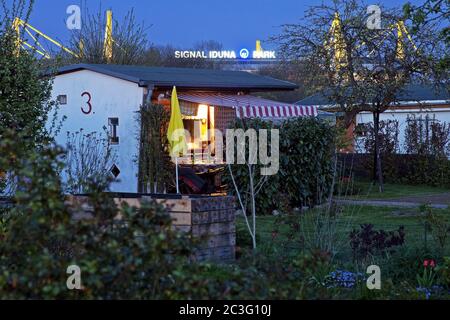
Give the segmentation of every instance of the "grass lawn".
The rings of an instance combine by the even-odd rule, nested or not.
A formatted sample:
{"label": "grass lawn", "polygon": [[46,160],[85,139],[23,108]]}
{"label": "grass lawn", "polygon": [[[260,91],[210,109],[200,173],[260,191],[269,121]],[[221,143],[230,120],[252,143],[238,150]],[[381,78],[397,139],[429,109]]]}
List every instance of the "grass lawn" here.
{"label": "grass lawn", "polygon": [[[351,249],[349,241],[349,232],[354,229],[359,229],[360,224],[373,224],[376,230],[383,229],[386,231],[397,230],[400,226],[404,226],[405,230],[405,245],[412,247],[423,247],[425,242],[424,221],[418,209],[410,208],[377,207],[369,206],[356,206],[352,205],[343,207],[343,211],[335,226],[330,228],[330,232],[336,233],[336,242],[340,246],[341,256],[348,258],[351,253]],[[273,248],[281,250],[288,249],[299,249],[300,244],[296,244],[295,239],[288,240],[291,233],[297,236],[300,232],[308,238],[314,239],[312,232],[317,234],[317,224],[315,224],[314,211],[312,211],[309,218],[295,218],[293,219],[303,225],[300,229],[292,232],[292,225],[286,224],[288,220],[292,221],[292,216],[281,216],[277,217],[271,216],[257,216],[257,238],[258,244],[262,247],[269,246]],[[241,217],[237,219],[237,246],[250,247],[250,240],[244,219]],[[427,236],[427,246],[435,246],[436,243],[432,235],[428,231]],[[450,210],[436,210],[434,211],[445,216],[448,222],[450,219]],[[450,254],[450,239],[447,239],[446,254]]]}
{"label": "grass lawn", "polygon": [[380,193],[378,189],[378,185],[371,182],[355,182],[354,188],[359,189],[358,193],[359,194],[345,197],[345,189],[343,192],[343,197],[351,199],[394,199],[403,197],[416,196],[420,196],[433,195],[445,193],[450,193],[450,189],[446,188],[425,186],[423,185],[410,185],[390,184],[388,183],[384,184],[384,192]]}

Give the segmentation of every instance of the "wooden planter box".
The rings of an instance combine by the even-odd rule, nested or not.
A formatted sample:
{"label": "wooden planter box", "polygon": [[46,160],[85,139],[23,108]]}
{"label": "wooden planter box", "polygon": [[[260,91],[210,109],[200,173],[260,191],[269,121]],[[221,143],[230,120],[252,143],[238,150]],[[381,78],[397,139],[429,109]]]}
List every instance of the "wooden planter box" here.
{"label": "wooden planter box", "polygon": [[[124,202],[131,206],[140,207],[143,201],[147,201],[154,200],[163,205],[173,219],[173,227],[187,233],[200,240],[200,245],[194,252],[193,259],[197,261],[209,261],[223,263],[233,262],[235,258],[236,232],[235,219],[235,201],[234,197],[228,196],[220,196],[216,197],[206,196],[191,197],[187,196],[163,196],[155,195],[143,196],[132,196],[125,195],[122,197],[115,197],[114,201],[119,205]],[[74,218],[79,219],[90,218],[89,209],[87,205],[88,198],[83,196],[70,196],[67,201],[72,206],[82,210],[74,210]]]}
{"label": "wooden planter box", "polygon": [[142,200],[154,199],[164,205],[169,214],[174,218],[173,226],[178,229],[188,233],[201,240],[200,248],[196,250],[194,258],[199,261],[229,262],[235,259],[236,232],[235,219],[235,202],[233,197],[226,196],[216,197],[183,197],[180,199],[160,199],[149,196],[150,197],[143,196]]}

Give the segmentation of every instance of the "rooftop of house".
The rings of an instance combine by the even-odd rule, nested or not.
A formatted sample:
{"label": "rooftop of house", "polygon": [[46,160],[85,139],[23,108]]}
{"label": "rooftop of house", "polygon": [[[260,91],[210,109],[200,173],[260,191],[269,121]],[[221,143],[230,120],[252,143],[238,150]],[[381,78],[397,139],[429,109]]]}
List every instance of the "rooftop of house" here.
{"label": "rooftop of house", "polygon": [[296,84],[286,81],[242,71],[230,71],[206,69],[178,68],[137,66],[100,64],[76,64],[59,68],[56,72],[56,75],[65,74],[82,70],[88,70],[129,81],[134,82],[141,86],[152,86],[160,88],[169,88],[176,86],[181,89],[228,90],[253,91],[293,90],[299,88]]}
{"label": "rooftop of house", "polygon": [[[418,84],[409,84],[398,94],[396,99],[398,104],[408,104],[431,103],[446,103],[450,104],[450,92],[443,86],[436,87],[432,85]],[[331,107],[335,104],[326,96],[326,92],[322,91],[299,101],[295,104],[305,105],[326,106]]]}

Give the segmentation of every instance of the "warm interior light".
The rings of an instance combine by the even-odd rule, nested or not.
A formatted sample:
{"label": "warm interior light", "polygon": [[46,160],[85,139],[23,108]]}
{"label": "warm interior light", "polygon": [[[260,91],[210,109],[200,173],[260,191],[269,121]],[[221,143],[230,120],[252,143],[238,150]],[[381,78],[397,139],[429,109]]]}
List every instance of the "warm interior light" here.
{"label": "warm interior light", "polygon": [[196,148],[197,146],[197,144],[192,142],[188,142],[190,143],[187,143],[188,150],[192,150]]}
{"label": "warm interior light", "polygon": [[207,119],[208,115],[208,106],[206,105],[201,104],[198,108],[197,118],[202,119]]}

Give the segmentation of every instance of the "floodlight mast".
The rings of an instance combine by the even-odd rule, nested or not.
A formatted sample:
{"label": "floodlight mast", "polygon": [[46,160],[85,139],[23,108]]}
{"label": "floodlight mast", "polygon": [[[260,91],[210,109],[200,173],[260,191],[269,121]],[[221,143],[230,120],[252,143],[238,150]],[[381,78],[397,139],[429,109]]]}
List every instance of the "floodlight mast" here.
{"label": "floodlight mast", "polygon": [[[39,41],[38,38],[41,37],[55,45],[67,53],[75,57],[80,58],[83,54],[83,49],[84,45],[82,41],[80,41],[80,53],[78,54],[69,49],[62,44],[18,17],[16,17],[13,22],[13,29],[16,33],[17,37],[16,43],[17,53],[21,48],[26,49],[31,49],[40,55],[44,58],[48,59],[52,58],[50,54]],[[112,62],[113,52],[113,15],[112,10],[106,10],[106,24],[103,51],[104,56],[108,62]],[[22,38],[21,33],[21,29],[33,39],[34,45]]]}
{"label": "floodlight mast", "polygon": [[[336,12],[329,32],[331,36],[331,42],[326,41],[325,46],[330,50],[334,50],[334,64],[337,70],[341,68],[345,67],[346,63],[347,55],[344,42],[344,36],[342,32],[342,22],[340,16],[338,12]],[[418,50],[414,42],[403,21],[401,20],[396,23],[387,27],[387,32],[397,29],[397,50],[396,55],[397,59],[401,60],[405,60],[405,37],[409,40],[415,50]],[[369,57],[373,52],[373,51],[369,53]]]}

